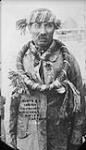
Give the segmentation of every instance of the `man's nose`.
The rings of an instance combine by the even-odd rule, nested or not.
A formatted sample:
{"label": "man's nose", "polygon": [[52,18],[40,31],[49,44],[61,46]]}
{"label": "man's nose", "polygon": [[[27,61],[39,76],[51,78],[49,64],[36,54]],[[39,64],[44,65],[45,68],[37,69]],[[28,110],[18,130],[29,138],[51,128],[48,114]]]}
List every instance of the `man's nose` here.
{"label": "man's nose", "polygon": [[42,25],[40,29],[40,33],[43,34],[47,33],[46,32],[46,29],[44,25]]}

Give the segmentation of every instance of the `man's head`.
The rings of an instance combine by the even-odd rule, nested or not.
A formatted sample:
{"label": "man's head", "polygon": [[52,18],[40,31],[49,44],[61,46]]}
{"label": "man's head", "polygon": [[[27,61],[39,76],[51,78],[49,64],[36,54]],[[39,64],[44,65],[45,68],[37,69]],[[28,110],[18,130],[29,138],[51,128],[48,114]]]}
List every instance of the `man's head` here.
{"label": "man's head", "polygon": [[34,42],[38,47],[42,47],[44,48],[49,46],[52,42],[53,38],[54,30],[59,28],[60,24],[60,23],[59,19],[57,22],[55,15],[53,15],[51,11],[47,9],[36,9],[38,10],[34,10],[31,15],[29,21],[29,29],[32,36],[32,39]]}
{"label": "man's head", "polygon": [[52,42],[53,38],[54,30],[59,28],[61,24],[60,20],[57,20],[55,15],[53,15],[53,14],[50,10],[42,8],[43,9],[39,9],[32,11],[31,15],[29,19],[29,21],[26,19],[21,19],[16,22],[16,25],[17,29],[21,30],[24,34],[25,32],[25,30],[28,25],[28,27],[30,32],[32,36],[32,39],[37,46],[41,48],[47,48]]}

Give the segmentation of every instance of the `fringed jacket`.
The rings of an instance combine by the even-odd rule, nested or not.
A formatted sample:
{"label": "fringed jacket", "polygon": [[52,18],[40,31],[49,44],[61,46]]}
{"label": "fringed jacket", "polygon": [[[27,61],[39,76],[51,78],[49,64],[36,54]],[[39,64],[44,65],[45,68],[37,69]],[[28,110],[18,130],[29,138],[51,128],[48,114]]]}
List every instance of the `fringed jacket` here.
{"label": "fringed jacket", "polygon": [[[10,130],[9,132],[11,136],[11,142],[15,147],[17,137],[20,138],[24,138],[28,136],[33,133],[32,126],[27,125],[31,122],[35,120],[37,128],[37,133],[41,136],[38,136],[38,141],[39,145],[37,150],[63,150],[70,149],[71,144],[77,146],[81,144],[82,129],[84,117],[84,99],[82,93],[82,80],[80,70],[77,62],[74,57],[70,53],[64,44],[54,39],[51,45],[46,52],[41,52],[37,49],[32,41],[25,45],[19,53],[17,60],[17,73],[11,72],[9,77],[12,81],[12,86],[13,84],[14,90],[11,95],[10,118]],[[41,88],[46,85],[49,87],[47,90],[42,91]],[[30,149],[31,150],[31,146]]]}

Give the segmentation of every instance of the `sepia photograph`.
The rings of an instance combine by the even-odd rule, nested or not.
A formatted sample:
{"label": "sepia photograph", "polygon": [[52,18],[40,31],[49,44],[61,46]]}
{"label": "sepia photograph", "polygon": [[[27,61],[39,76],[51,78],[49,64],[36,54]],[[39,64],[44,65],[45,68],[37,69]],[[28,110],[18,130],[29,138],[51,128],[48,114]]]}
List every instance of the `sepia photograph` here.
{"label": "sepia photograph", "polygon": [[1,23],[0,26],[1,27],[0,31],[1,35],[0,48],[0,124],[1,128],[0,133],[0,138],[2,142],[3,142],[15,150],[78,150],[86,141],[86,0],[77,0],[73,1],[63,0],[40,0],[12,0],[2,0],[0,3]]}

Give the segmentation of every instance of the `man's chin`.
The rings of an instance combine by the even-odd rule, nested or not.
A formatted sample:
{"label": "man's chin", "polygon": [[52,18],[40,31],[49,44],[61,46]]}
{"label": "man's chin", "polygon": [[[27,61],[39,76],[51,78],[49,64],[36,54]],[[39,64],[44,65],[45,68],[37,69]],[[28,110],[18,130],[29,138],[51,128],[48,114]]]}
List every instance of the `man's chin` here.
{"label": "man's chin", "polygon": [[48,42],[46,41],[40,41],[36,44],[39,46],[43,46],[42,47],[48,46]]}

